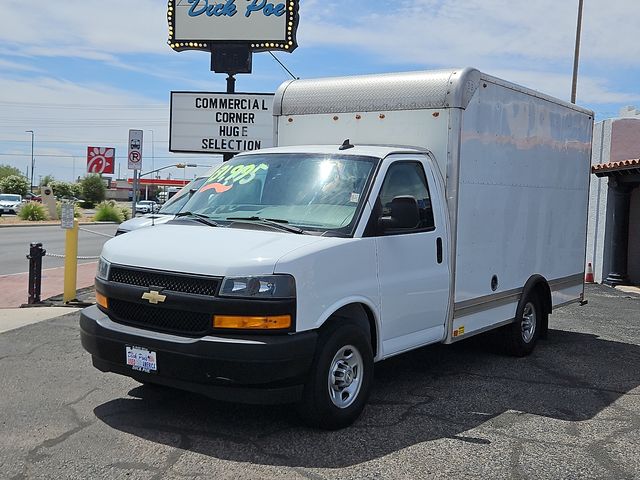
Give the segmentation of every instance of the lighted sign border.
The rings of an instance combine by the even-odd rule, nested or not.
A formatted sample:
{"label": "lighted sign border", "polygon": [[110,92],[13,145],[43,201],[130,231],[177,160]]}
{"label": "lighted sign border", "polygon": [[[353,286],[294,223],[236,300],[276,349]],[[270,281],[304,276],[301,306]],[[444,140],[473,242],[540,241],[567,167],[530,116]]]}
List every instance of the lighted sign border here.
{"label": "lighted sign border", "polygon": [[299,22],[299,0],[283,0],[287,5],[286,9],[287,13],[286,25],[287,27],[287,42],[264,39],[250,39],[239,41],[212,40],[208,41],[184,39],[177,39],[175,36],[175,28],[173,15],[176,8],[176,0],[169,0],[167,15],[169,39],[167,43],[174,50],[178,52],[189,50],[212,51],[216,45],[229,44],[238,44],[249,45],[250,51],[255,52],[261,52],[275,50],[279,50],[287,52],[292,52],[298,47],[296,35]]}

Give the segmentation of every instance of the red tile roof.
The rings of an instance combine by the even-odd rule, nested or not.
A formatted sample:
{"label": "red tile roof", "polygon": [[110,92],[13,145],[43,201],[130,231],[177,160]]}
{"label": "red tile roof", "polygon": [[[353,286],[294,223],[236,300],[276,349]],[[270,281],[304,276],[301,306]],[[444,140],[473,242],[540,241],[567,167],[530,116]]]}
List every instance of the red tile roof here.
{"label": "red tile roof", "polygon": [[601,164],[597,164],[592,167],[592,173],[598,174],[600,173],[620,171],[623,170],[640,168],[640,158],[636,159],[631,159],[620,161]]}

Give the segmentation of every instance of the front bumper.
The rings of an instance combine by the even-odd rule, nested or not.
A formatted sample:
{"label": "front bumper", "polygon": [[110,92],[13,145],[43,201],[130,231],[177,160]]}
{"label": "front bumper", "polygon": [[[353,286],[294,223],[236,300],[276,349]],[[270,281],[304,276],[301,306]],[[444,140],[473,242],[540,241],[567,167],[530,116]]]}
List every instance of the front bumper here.
{"label": "front bumper", "polygon": [[[100,370],[124,375],[146,383],[156,383],[202,394],[221,400],[260,404],[293,403],[300,399],[307,374],[314,356],[317,337],[317,332],[307,332],[284,335],[221,335],[192,338],[150,331],[113,322],[105,313],[94,306],[81,311],[80,324],[82,345],[92,356],[94,366]],[[156,353],[158,369],[156,373],[146,373],[132,370],[126,363],[126,346],[144,347]]]}

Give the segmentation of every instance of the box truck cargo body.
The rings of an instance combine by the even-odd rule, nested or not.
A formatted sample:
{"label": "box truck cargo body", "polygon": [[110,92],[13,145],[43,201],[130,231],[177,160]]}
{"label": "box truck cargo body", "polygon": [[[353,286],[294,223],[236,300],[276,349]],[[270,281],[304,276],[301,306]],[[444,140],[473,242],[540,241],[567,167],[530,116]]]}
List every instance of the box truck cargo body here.
{"label": "box truck cargo body", "polygon": [[276,93],[274,104],[275,148],[241,154],[212,173],[175,221],[114,239],[104,246],[96,282],[98,304],[81,315],[81,339],[98,369],[130,376],[144,382],[170,385],[235,402],[296,402],[304,420],[328,429],[349,425],[361,412],[371,387],[373,362],[433,343],[452,343],[501,326],[505,347],[515,355],[527,355],[546,333],[549,314],[559,306],[583,300],[585,242],[593,114],[589,111],[471,69],[288,81]]}
{"label": "box truck cargo body", "polygon": [[433,154],[444,180],[451,230],[451,261],[454,319],[447,333],[447,341],[451,341],[457,328],[462,327],[466,335],[493,326],[497,317],[511,318],[523,288],[534,271],[550,281],[553,307],[579,300],[583,294],[587,199],[585,192],[589,184],[593,113],[587,110],[471,69],[466,69],[287,82],[281,86],[274,101],[277,145],[338,144],[348,137],[353,144],[408,145],[425,149]]}

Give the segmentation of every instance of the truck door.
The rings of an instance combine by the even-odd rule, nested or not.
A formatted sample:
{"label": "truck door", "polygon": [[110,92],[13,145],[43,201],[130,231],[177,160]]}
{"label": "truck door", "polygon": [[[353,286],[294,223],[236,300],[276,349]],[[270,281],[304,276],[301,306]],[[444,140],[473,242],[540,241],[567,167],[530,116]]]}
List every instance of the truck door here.
{"label": "truck door", "polygon": [[[447,311],[449,301],[448,232],[443,204],[443,187],[433,174],[431,160],[426,156],[417,155],[394,160],[386,159],[380,172],[384,179],[379,184],[378,195],[373,197],[373,213],[365,235],[374,236],[376,241],[382,316],[381,328],[384,356],[392,355],[418,346],[441,341],[444,337]],[[379,217],[390,217],[393,198],[410,196],[416,199],[418,205],[419,221],[413,228],[389,228],[380,225]]]}

